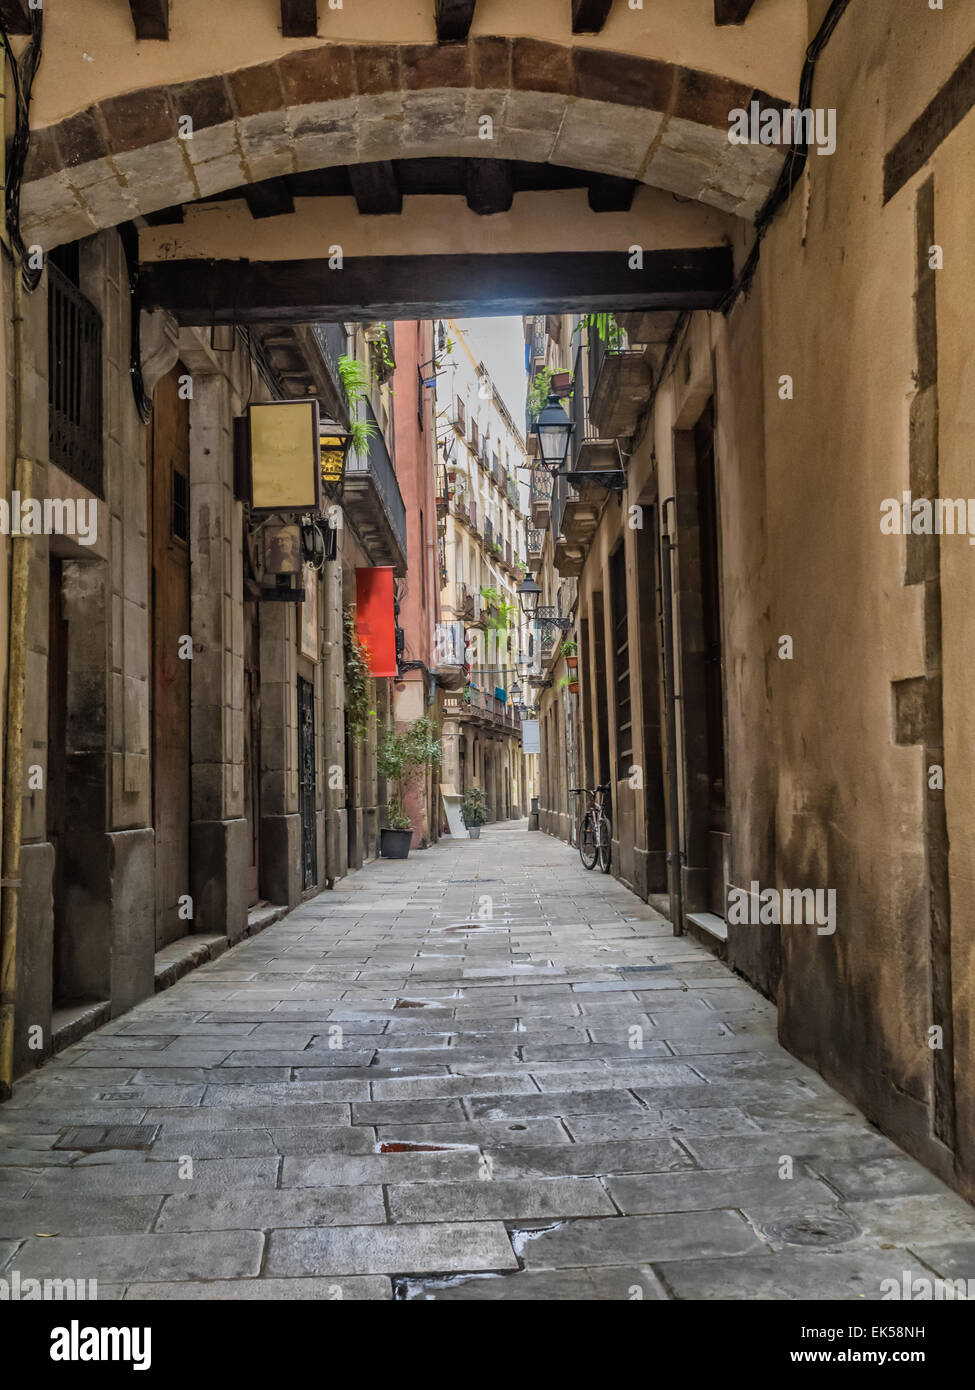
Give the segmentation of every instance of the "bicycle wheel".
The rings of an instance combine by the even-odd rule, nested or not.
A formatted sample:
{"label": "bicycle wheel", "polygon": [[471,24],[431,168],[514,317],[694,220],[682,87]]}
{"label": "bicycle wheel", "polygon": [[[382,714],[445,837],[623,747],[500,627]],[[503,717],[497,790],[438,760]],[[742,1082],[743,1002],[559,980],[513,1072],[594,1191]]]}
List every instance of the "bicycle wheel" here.
{"label": "bicycle wheel", "polygon": [[580,828],[579,839],[579,853],[583,866],[588,870],[594,869],[598,856],[598,846],[596,836],[596,826],[592,812],[587,812],[584,817]]}
{"label": "bicycle wheel", "polygon": [[611,826],[608,818],[605,813],[600,813],[596,830],[596,845],[600,867],[603,873],[609,873],[611,865]]}

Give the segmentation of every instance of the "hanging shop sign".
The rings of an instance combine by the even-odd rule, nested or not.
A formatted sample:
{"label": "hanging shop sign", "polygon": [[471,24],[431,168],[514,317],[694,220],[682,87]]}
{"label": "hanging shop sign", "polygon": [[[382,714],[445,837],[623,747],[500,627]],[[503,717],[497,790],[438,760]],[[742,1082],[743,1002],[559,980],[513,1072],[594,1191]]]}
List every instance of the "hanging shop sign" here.
{"label": "hanging shop sign", "polygon": [[522,750],[524,754],[540,754],[540,728],[539,721],[522,719],[521,723],[522,743]]}
{"label": "hanging shop sign", "polygon": [[377,677],[397,675],[396,628],[394,602],[393,571],[391,566],[356,568],[356,626],[359,638],[369,653],[370,675]]}
{"label": "hanging shop sign", "polygon": [[250,404],[243,439],[247,459],[248,499],[254,514],[320,512],[322,508],[322,470],[318,400],[308,400]]}
{"label": "hanging shop sign", "polygon": [[264,574],[269,575],[297,575],[301,573],[303,560],[301,527],[297,524],[282,523],[265,525],[262,532],[264,547]]}

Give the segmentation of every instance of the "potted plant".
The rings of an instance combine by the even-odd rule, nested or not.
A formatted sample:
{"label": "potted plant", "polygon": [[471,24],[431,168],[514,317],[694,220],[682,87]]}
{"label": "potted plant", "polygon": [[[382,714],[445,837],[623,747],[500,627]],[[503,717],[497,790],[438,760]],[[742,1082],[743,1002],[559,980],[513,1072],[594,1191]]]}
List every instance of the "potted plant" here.
{"label": "potted plant", "polygon": [[461,807],[461,815],[464,825],[468,828],[469,838],[478,839],[480,835],[480,828],[487,820],[487,807],[484,793],[481,788],[472,786],[466,791]]}
{"label": "potted plant", "polygon": [[573,671],[577,669],[578,663],[578,645],[576,641],[571,639],[567,639],[562,642],[560,650],[562,655],[566,661],[567,670]]}
{"label": "potted plant", "polygon": [[570,694],[577,694],[579,690],[579,683],[578,679],[571,679],[568,677],[563,677],[558,682],[556,688],[561,689],[566,688]]}
{"label": "potted plant", "polygon": [[385,728],[381,730],[377,748],[377,772],[395,784],[395,791],[387,805],[386,824],[381,830],[381,853],[384,858],[408,858],[413,831],[412,821],[405,808],[406,796],[411,784],[420,772],[441,761],[442,745],[432,721],[424,715],[403,729]]}

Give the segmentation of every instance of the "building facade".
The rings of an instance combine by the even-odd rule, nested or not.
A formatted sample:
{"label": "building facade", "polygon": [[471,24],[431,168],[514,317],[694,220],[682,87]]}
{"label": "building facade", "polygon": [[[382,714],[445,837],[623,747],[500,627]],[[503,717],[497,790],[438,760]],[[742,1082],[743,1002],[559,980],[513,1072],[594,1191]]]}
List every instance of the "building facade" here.
{"label": "building facade", "polygon": [[523,436],[484,364],[475,356],[459,324],[441,320],[436,329],[445,354],[443,370],[436,380],[442,539],[442,639],[456,667],[463,666],[463,683],[444,699],[444,785],[462,794],[472,785],[484,790],[490,821],[527,815],[532,793],[528,760],[522,751],[517,658],[529,651],[530,635],[523,623],[516,590],[526,571],[525,482],[526,451]]}

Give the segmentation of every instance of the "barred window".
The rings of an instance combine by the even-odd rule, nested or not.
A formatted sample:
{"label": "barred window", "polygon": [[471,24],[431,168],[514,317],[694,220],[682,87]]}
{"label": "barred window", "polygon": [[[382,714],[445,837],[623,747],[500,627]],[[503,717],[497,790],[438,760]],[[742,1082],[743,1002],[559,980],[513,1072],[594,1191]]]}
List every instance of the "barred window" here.
{"label": "barred window", "polygon": [[77,258],[63,260],[67,274],[51,256],[48,260],[48,367],[49,445],[51,461],[100,498],[103,494],[102,419],[102,324],[98,311],[69,276]]}

